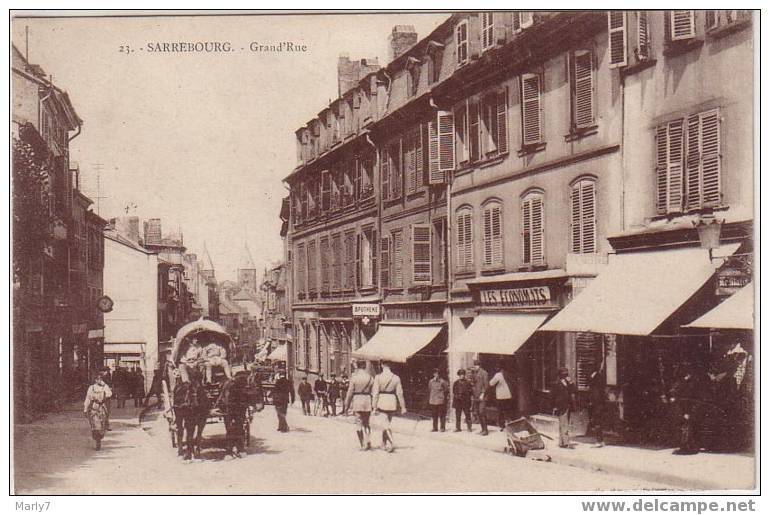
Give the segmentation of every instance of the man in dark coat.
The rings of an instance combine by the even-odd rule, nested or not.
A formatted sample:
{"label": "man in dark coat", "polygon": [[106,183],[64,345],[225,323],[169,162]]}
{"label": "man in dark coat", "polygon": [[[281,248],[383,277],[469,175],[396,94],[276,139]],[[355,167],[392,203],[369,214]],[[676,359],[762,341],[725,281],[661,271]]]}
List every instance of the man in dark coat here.
{"label": "man in dark coat", "polygon": [[156,407],[160,409],[163,407],[162,395],[163,391],[162,386],[162,382],[164,378],[164,373],[165,367],[157,366],[154,371],[151,386],[144,399],[143,403],[146,408],[149,400],[152,396],[156,396],[157,401]]}
{"label": "man in dark coat", "polygon": [[304,415],[306,416],[311,415],[311,402],[314,397],[311,385],[309,384],[307,376],[303,376],[301,382],[298,387],[298,394],[300,398]]}
{"label": "man in dark coat", "polygon": [[566,448],[570,448],[570,433],[569,429],[571,413],[575,408],[577,390],[574,384],[569,377],[569,370],[563,367],[558,370],[559,378],[554,389],[554,414],[558,416],[559,424],[559,447]]}
{"label": "man in dark coat", "polygon": [[331,416],[336,418],[336,407],[337,401],[340,397],[340,393],[341,387],[340,383],[337,379],[335,374],[331,374],[331,379],[328,385],[328,399],[329,405],[331,409]]}
{"label": "man in dark coat", "polygon": [[315,412],[317,415],[318,408],[318,404],[322,402],[323,412],[323,416],[326,417],[329,415],[328,395],[328,385],[325,380],[323,374],[319,374],[318,379],[314,383],[314,390],[316,397],[316,403]]}
{"label": "man in dark coat", "polygon": [[603,420],[605,415],[606,399],[606,381],[603,363],[593,371],[589,377],[589,429],[586,433],[594,432],[596,439],[596,447],[604,447],[603,430]]}
{"label": "man in dark coat", "polygon": [[280,432],[289,432],[289,427],[286,418],[288,406],[289,403],[293,404],[295,400],[295,394],[293,386],[287,378],[285,370],[279,369],[276,374],[276,378],[273,394],[273,399],[279,424],[277,430]]}
{"label": "man in dark coat", "polygon": [[703,387],[703,382],[696,372],[695,367],[688,363],[682,365],[681,376],[672,389],[670,400],[678,409],[680,424],[680,446],[676,454],[697,454],[700,449],[700,437],[698,433],[700,422],[700,414],[702,405]]}
{"label": "man in dark coat", "polygon": [[471,399],[473,395],[473,389],[472,385],[465,377],[466,372],[463,368],[457,371],[458,379],[453,383],[452,390],[453,396],[452,405],[455,410],[456,420],[455,432],[461,432],[461,418],[463,413],[465,414],[468,431],[472,433],[471,403]]}
{"label": "man in dark coat", "polygon": [[489,387],[489,376],[486,370],[480,366],[480,361],[475,360],[473,370],[473,389],[472,410],[474,414],[478,419],[482,429],[480,434],[485,437],[488,433],[486,415],[486,407],[487,405],[486,392]]}
{"label": "man in dark coat", "polygon": [[134,407],[138,407],[142,404],[145,394],[145,378],[141,370],[137,368],[134,372],[132,380],[133,384],[133,391]]}
{"label": "man in dark coat", "polygon": [[446,424],[446,405],[449,395],[449,387],[448,382],[439,376],[439,369],[433,369],[433,377],[429,380],[428,387],[428,399],[431,410],[433,427],[431,432],[438,432],[440,423],[441,432],[444,432]]}

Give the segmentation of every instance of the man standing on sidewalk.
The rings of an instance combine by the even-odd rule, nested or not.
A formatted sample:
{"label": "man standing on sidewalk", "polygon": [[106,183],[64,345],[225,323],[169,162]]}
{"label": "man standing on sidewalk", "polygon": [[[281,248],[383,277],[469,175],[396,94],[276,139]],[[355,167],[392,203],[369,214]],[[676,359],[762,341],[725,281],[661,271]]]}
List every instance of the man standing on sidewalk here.
{"label": "man standing on sidewalk", "polygon": [[449,395],[449,387],[448,382],[439,376],[439,369],[433,369],[433,377],[429,380],[428,387],[428,392],[429,402],[431,410],[433,427],[431,432],[438,432],[440,423],[441,432],[444,432],[446,428],[446,405]]}
{"label": "man standing on sidewalk", "polygon": [[481,425],[481,435],[484,436],[488,435],[486,415],[486,392],[489,387],[489,376],[485,369],[481,368],[479,360],[475,360],[473,370],[473,389],[472,410]]}
{"label": "man standing on sidewalk", "polygon": [[471,399],[473,395],[471,383],[465,377],[465,370],[461,369],[457,371],[458,379],[453,383],[452,390],[453,396],[452,403],[455,410],[456,422],[455,432],[461,432],[461,418],[463,413],[465,414],[468,431],[472,433],[472,422],[470,406],[471,404]]}
{"label": "man standing on sidewalk", "polygon": [[331,379],[328,385],[328,400],[331,410],[331,416],[336,418],[337,401],[340,397],[340,384],[337,379],[335,374],[331,374]]}
{"label": "man standing on sidewalk", "polygon": [[313,399],[313,394],[312,389],[309,383],[306,375],[302,377],[302,381],[298,387],[298,394],[300,398],[302,406],[303,411],[303,415],[307,416],[311,415],[311,402]]}
{"label": "man standing on sidewalk", "polygon": [[286,417],[289,403],[294,403],[295,397],[294,388],[286,377],[286,372],[281,369],[276,372],[277,378],[275,384],[273,395],[273,399],[279,424],[277,430],[280,432],[289,432],[289,428]]}
{"label": "man standing on sidewalk", "polygon": [[366,370],[366,361],[356,361],[357,370],[352,375],[345,400],[345,410],[351,410],[356,413],[357,434],[361,450],[371,450],[371,434],[370,419],[372,408],[372,399],[371,395],[374,381],[370,374]]}
{"label": "man standing on sidewalk", "polygon": [[319,374],[318,378],[314,384],[314,391],[316,396],[316,400],[315,413],[317,415],[319,403],[322,403],[322,407],[324,412],[323,416],[326,417],[329,415],[329,410],[327,392],[328,386],[324,378],[323,374]]}
{"label": "man standing on sidewalk", "polygon": [[498,413],[498,424],[501,431],[505,428],[505,424],[513,418],[515,409],[513,395],[514,390],[513,385],[513,379],[505,370],[504,364],[501,362],[498,366],[497,371],[490,381],[489,386],[495,387],[495,396]]}
{"label": "man standing on sidewalk", "polygon": [[558,416],[559,426],[559,447],[564,448],[570,448],[570,433],[569,428],[571,411],[575,408],[576,387],[569,377],[569,372],[567,368],[563,367],[558,370],[559,377],[554,390],[554,414]]}

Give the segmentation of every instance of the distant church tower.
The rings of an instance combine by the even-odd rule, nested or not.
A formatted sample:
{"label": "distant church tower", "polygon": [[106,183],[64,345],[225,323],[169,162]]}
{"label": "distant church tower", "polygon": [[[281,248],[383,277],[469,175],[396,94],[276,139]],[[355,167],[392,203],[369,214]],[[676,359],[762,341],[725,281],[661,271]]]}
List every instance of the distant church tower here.
{"label": "distant church tower", "polygon": [[216,282],[214,266],[204,241],[203,257],[203,261],[201,267],[200,267],[202,275],[208,280],[211,281]]}
{"label": "distant church tower", "polygon": [[238,270],[238,286],[242,289],[250,290],[252,292],[257,292],[257,275],[255,266],[247,245],[245,243],[244,245]]}

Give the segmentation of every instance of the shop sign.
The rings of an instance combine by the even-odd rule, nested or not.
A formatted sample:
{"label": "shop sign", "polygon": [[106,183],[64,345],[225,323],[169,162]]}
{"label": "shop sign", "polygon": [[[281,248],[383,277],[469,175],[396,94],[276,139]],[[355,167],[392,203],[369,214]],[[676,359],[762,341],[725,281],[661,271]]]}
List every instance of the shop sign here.
{"label": "shop sign", "polygon": [[352,304],[352,315],[355,317],[380,317],[380,304]]}
{"label": "shop sign", "polygon": [[87,332],[88,331],[86,323],[81,323],[79,324],[73,324],[72,327],[72,333],[75,334],[82,334]]}
{"label": "shop sign", "polygon": [[537,287],[513,288],[501,288],[481,290],[479,293],[480,297],[480,304],[484,307],[537,307],[551,304],[552,298],[549,286],[535,286]]}
{"label": "shop sign", "polygon": [[721,296],[728,296],[733,294],[751,282],[751,274],[745,270],[738,268],[724,268],[717,274],[717,282],[716,295]]}

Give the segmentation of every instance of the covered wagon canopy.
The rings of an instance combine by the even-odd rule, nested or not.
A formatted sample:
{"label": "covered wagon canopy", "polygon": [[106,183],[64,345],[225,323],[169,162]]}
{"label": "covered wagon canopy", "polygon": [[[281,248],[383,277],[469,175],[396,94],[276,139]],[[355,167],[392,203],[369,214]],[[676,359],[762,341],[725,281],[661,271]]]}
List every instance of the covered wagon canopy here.
{"label": "covered wagon canopy", "polygon": [[197,338],[200,343],[204,345],[211,343],[216,343],[226,350],[228,359],[230,358],[232,342],[232,338],[221,325],[211,320],[207,320],[201,319],[188,323],[180,328],[174,340],[171,355],[171,359],[173,363],[178,364],[181,358],[185,353],[193,338]]}

